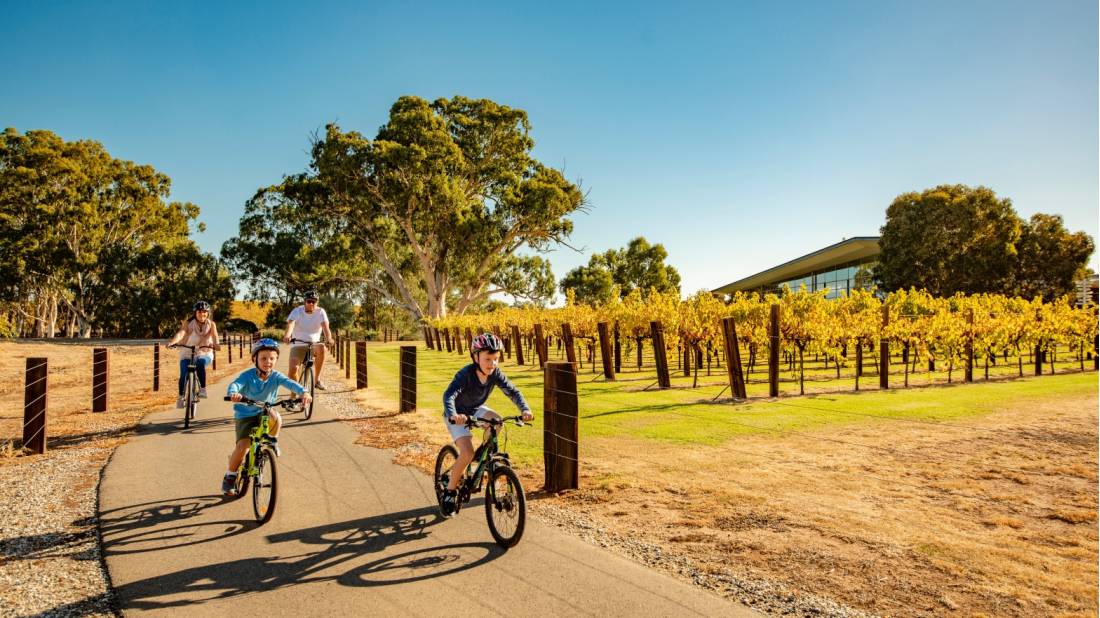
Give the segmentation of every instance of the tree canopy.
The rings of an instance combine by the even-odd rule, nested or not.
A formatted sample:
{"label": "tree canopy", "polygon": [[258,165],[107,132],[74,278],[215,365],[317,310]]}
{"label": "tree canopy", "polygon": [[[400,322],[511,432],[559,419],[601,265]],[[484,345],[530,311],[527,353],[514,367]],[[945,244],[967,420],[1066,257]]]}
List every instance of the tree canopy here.
{"label": "tree canopy", "polygon": [[596,305],[608,302],[616,297],[624,298],[636,289],[644,291],[655,289],[660,292],[680,292],[680,276],[675,268],[664,263],[668,255],[662,244],[651,244],[643,237],[636,237],[626,247],[592,255],[587,266],[577,267],[566,274],[561,283],[562,292],[573,291],[578,302]]}
{"label": "tree canopy", "polygon": [[[149,272],[193,273],[189,284],[218,278],[216,263],[210,258],[207,263],[189,238],[190,228],[200,209],[192,203],[168,202],[171,180],[151,166],[113,158],[100,143],[90,140],[68,142],[48,130],[33,130],[22,134],[10,127],[0,137],[0,299],[30,335],[53,336],[60,320],[68,319],[67,331],[88,337],[93,327],[113,329],[116,334],[131,334],[130,325],[147,334],[170,313],[176,322],[185,307],[173,307],[163,302],[177,291],[163,278],[150,277]],[[141,316],[127,300],[145,290],[159,300],[144,307]],[[226,300],[233,292],[225,282],[203,288],[214,302],[228,289]]]}
{"label": "tree canopy", "polygon": [[[484,99],[442,98],[433,102],[407,95],[396,101],[374,139],[332,124],[314,141],[309,169],[257,192],[255,211],[272,217],[265,225],[264,242],[274,247],[282,226],[302,226],[309,230],[308,238],[322,248],[339,247],[345,259],[330,274],[330,283],[365,288],[418,319],[460,313],[499,292],[534,301],[545,301],[554,292],[550,265],[539,256],[516,254],[522,247],[538,252],[567,241],[573,225],[568,216],[585,206],[584,194],[557,170],[542,165],[530,155],[534,145],[526,112]],[[242,236],[223,255],[244,247],[246,221],[242,219]],[[302,258],[302,251],[287,247],[281,254],[281,265],[290,253]],[[286,273],[273,272],[272,280],[286,278]],[[246,262],[236,262],[238,272]]]}

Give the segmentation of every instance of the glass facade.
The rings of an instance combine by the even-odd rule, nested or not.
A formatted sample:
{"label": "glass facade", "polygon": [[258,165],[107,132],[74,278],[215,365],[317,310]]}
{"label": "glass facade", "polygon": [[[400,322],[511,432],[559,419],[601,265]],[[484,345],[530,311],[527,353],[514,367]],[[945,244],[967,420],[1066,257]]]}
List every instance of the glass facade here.
{"label": "glass facade", "polygon": [[870,289],[873,283],[871,270],[877,261],[872,257],[831,267],[827,269],[808,273],[774,284],[763,287],[758,291],[762,294],[773,293],[780,294],[785,283],[794,292],[804,286],[807,291],[813,292],[828,289],[827,298],[832,299],[846,296],[854,289]]}

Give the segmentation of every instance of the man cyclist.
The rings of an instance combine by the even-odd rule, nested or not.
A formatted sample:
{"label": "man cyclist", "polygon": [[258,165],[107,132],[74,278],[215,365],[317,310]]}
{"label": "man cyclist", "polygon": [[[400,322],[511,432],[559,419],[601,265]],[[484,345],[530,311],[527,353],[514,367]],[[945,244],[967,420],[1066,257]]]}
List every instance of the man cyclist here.
{"label": "man cyclist", "polygon": [[[332,346],[334,339],[330,331],[327,313],[318,305],[318,296],[316,290],[308,290],[304,296],[304,304],[293,309],[287,319],[287,328],[283,340],[288,343],[292,343],[289,356],[289,377],[293,380],[298,380],[298,368],[304,360],[308,347],[312,345],[315,362],[316,389],[327,390],[321,378],[325,357],[325,349]],[[292,339],[312,342],[309,344],[292,342]],[[323,332],[326,343],[319,343]]]}

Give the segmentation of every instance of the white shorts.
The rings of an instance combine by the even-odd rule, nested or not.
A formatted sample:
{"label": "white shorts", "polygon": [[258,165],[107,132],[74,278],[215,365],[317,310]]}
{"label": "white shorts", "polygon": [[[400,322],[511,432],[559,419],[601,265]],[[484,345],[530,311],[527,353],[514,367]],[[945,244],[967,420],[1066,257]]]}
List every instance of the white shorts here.
{"label": "white shorts", "polygon": [[[462,424],[451,424],[445,416],[443,420],[454,441],[456,441],[460,438],[465,437],[473,437],[469,428]],[[496,412],[485,406],[481,406],[471,415],[476,418],[482,418],[487,414],[491,414]]]}

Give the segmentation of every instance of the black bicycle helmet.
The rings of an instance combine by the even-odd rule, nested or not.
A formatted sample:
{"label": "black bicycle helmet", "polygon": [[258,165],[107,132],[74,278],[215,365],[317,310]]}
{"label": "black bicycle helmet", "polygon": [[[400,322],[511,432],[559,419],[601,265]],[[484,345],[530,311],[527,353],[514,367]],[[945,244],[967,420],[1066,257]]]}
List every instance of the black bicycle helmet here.
{"label": "black bicycle helmet", "polygon": [[193,312],[202,311],[211,311],[211,305],[207,301],[201,300],[196,302],[193,306]]}
{"label": "black bicycle helmet", "polygon": [[311,289],[304,292],[304,300],[318,300],[318,294],[316,290]]}

